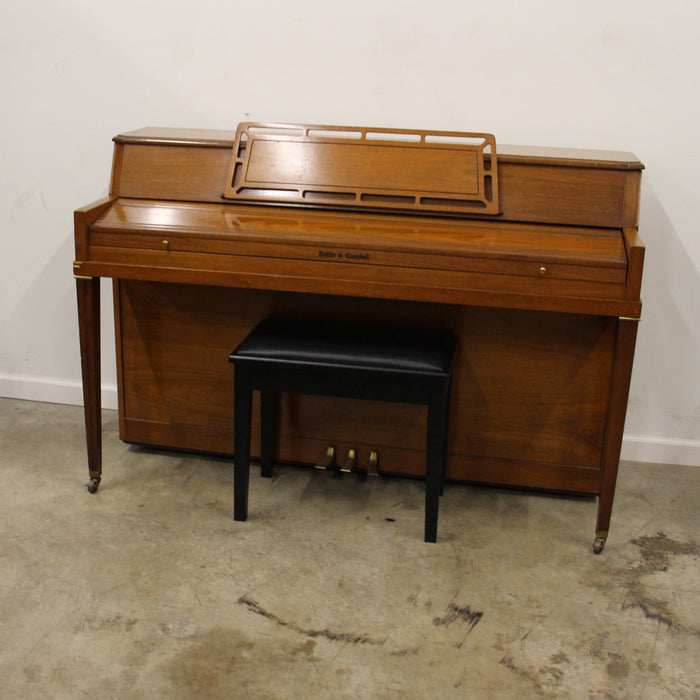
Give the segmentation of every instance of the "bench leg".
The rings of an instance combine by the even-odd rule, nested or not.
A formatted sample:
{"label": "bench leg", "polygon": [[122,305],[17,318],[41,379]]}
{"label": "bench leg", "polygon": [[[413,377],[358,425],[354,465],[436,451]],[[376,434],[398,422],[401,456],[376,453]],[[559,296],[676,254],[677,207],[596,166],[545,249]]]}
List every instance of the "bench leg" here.
{"label": "bench leg", "polygon": [[236,366],[234,380],[234,520],[245,521],[247,517],[250,463],[250,445],[252,394],[250,377],[248,369],[240,366]]}
{"label": "bench leg", "polygon": [[425,529],[424,538],[425,542],[435,543],[437,539],[437,532],[439,501],[442,486],[446,447],[445,435],[446,431],[446,399],[444,395],[429,402],[428,409],[426,451],[426,484],[425,507]]}
{"label": "bench leg", "polygon": [[443,451],[443,455],[441,469],[440,496],[444,495],[444,485],[446,469],[447,456],[448,452],[447,448],[449,432],[449,419],[451,407],[451,381],[449,381],[447,387],[443,410],[443,423],[442,427],[443,431],[442,439]]}
{"label": "bench leg", "polygon": [[275,411],[275,393],[262,390],[260,392],[260,411],[261,421],[260,444],[260,457],[261,477],[265,477],[269,478],[273,476],[273,462],[275,431],[275,422],[276,418]]}

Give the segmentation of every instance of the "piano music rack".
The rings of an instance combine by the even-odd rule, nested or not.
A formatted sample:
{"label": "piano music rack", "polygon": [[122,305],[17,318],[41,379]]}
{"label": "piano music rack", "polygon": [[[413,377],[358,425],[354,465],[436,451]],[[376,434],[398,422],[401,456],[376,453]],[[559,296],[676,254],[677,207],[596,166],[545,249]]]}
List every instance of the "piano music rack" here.
{"label": "piano music rack", "polygon": [[225,199],[262,203],[295,204],[453,214],[473,213],[492,215],[499,213],[496,144],[493,134],[480,133],[349,127],[244,122],[238,126],[224,195]]}

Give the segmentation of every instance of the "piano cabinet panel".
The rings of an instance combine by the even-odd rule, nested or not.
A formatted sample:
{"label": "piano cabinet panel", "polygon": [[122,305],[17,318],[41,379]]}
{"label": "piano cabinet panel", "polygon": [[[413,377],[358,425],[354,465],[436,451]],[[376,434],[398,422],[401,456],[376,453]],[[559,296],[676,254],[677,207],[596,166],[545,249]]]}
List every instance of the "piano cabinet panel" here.
{"label": "piano cabinet panel", "polygon": [[[637,226],[641,171],[642,165],[632,154],[564,149],[528,148],[498,144],[498,171],[502,220],[579,226],[632,227]],[[176,201],[219,202],[227,176],[234,136],[232,132],[199,133],[175,130],[147,130],[116,136],[110,192],[113,196]]]}
{"label": "piano cabinet panel", "polygon": [[500,169],[501,200],[508,203],[508,210],[513,217],[526,221],[536,220],[541,223],[562,223],[571,218],[573,211],[579,221],[585,222],[589,226],[637,226],[640,172],[636,171],[612,170],[595,170],[593,178],[590,169],[583,167],[565,167],[550,165],[513,164]]}
{"label": "piano cabinet panel", "polygon": [[[261,318],[276,313],[422,325],[452,329],[459,337],[453,396],[447,478],[539,488],[598,493],[615,339],[615,319],[595,316],[345,297],[148,282],[115,280],[120,429],[124,441],[166,447],[230,454],[233,450],[233,371],[227,355]],[[361,466],[367,466],[370,450],[378,450],[382,471],[419,476],[424,468],[425,411],[422,407],[303,396],[281,396],[278,460],[311,463],[320,458],[328,444],[334,444],[341,461],[350,447],[357,448]]]}
{"label": "piano cabinet panel", "polygon": [[143,198],[158,198],[163,192],[167,193],[167,199],[183,201],[220,201],[230,158],[230,146],[217,148],[210,146],[173,146],[161,147],[149,144],[138,145],[116,146],[110,192],[120,192],[121,196]]}

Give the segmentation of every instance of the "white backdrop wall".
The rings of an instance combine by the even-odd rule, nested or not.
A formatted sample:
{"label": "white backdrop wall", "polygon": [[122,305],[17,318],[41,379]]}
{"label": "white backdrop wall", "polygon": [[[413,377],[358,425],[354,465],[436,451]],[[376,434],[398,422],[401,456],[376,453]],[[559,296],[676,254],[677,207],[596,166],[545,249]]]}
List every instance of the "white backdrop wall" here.
{"label": "white backdrop wall", "polygon": [[[142,126],[172,126],[231,129],[244,119],[494,132],[500,143],[632,150],[645,164],[640,232],[647,246],[641,326],[622,456],[635,459],[700,464],[700,151],[700,93],[698,86],[700,5],[692,0],[495,0],[491,2],[358,0],[351,4],[317,0],[159,2],[155,0],[29,0],[25,4],[0,0],[0,94],[2,101],[0,159],[0,396],[81,403],[77,326],[72,275],[72,210],[107,194],[113,135]],[[116,405],[111,295],[104,281],[104,389],[106,405]]]}

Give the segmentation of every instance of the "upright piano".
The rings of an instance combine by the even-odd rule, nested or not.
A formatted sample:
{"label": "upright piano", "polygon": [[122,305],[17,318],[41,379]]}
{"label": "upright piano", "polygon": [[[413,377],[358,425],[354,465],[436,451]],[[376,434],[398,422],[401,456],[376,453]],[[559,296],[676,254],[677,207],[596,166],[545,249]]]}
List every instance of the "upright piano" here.
{"label": "upright piano", "polygon": [[[457,481],[599,496],[594,551],[602,552],[609,530],[641,303],[640,298],[644,248],[637,231],[642,164],[631,153],[503,146],[486,134],[297,125],[241,123],[234,132],[147,128],[116,136],[109,197],[75,211],[75,259],[90,491],[96,491],[102,475],[100,373],[100,277],[112,278],[116,331],[120,438],[125,442],[230,455],[233,451],[233,374],[227,355],[262,318],[272,315],[398,323],[451,330],[458,336],[446,478]],[[333,445],[338,455],[353,449],[364,468],[374,452],[384,474],[422,476],[425,409],[417,406],[288,395],[280,397],[277,461],[312,465]]]}

